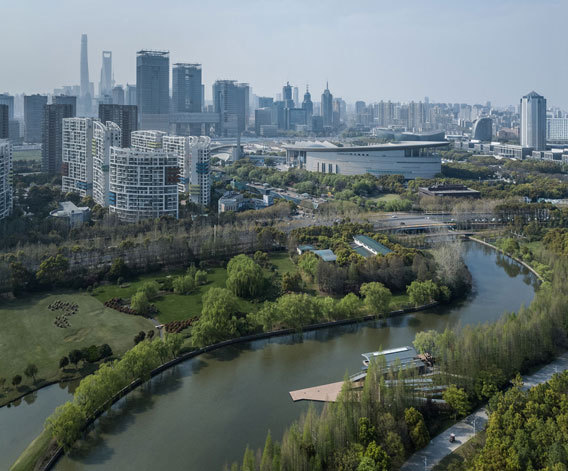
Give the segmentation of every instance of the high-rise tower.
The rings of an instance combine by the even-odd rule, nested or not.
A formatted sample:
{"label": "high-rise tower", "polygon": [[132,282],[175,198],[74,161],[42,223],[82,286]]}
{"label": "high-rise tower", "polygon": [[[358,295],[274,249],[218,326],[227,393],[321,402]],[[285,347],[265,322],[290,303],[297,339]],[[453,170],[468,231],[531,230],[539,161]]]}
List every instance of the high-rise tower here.
{"label": "high-rise tower", "polygon": [[138,114],[140,125],[140,129],[149,129],[166,131],[169,127],[169,51],[157,51],[143,50],[137,52],[136,87]]}
{"label": "high-rise tower", "polygon": [[323,126],[332,126],[333,122],[333,96],[329,90],[328,84],[326,81],[326,88],[323,93],[321,97],[321,114],[323,118]]}
{"label": "high-rise tower", "polygon": [[81,38],[81,47],[80,70],[80,114],[90,114],[91,110],[91,97],[89,77],[88,62],[88,46],[87,35],[83,34]]}
{"label": "high-rise tower", "polygon": [[102,59],[101,76],[99,86],[99,95],[102,97],[106,95],[110,96],[112,93],[113,84],[112,77],[112,51],[102,51]]}
{"label": "high-rise tower", "polygon": [[542,96],[533,91],[521,99],[521,118],[520,141],[521,145],[527,147],[531,147],[536,150],[544,150],[546,147],[546,99]]}

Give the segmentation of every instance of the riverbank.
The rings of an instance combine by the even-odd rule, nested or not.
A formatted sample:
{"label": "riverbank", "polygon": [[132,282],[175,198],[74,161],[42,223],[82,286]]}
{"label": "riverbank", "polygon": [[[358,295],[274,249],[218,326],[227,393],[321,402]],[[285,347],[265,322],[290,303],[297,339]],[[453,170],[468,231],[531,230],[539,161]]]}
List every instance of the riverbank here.
{"label": "riverbank", "polygon": [[[210,431],[230,429],[224,418],[213,414],[221,407],[225,408],[233,424],[248,420],[252,425],[246,436],[233,437],[224,456],[228,459],[242,452],[247,442],[254,443],[263,439],[267,427],[274,430],[289,423],[289,417],[298,413],[298,406],[287,402],[287,391],[336,377],[337,371],[354,370],[361,364],[354,352],[411,344],[416,332],[431,329],[444,330],[448,324],[485,322],[497,319],[505,310],[516,309],[532,299],[532,289],[521,288],[531,286],[525,277],[505,277],[502,264],[496,264],[496,255],[473,245],[464,254],[476,283],[475,294],[469,300],[416,316],[395,316],[380,322],[372,322],[373,316],[328,323],[304,329],[303,336],[289,335],[293,331],[277,331],[274,336],[288,336],[281,341],[269,341],[266,333],[221,343],[217,346],[219,353],[190,361],[163,378],[153,382],[151,394],[146,388],[133,395],[135,399],[121,404],[118,410],[135,408],[137,428],[130,430],[129,436],[152,427],[160,428],[160,423],[142,421],[136,404],[142,397],[152,401],[152,409],[162,404],[172,408],[172,414],[161,412],[162,420],[170,424],[170,428],[193,444],[191,456],[184,459],[198,469],[211,466],[220,469],[219,457],[212,462],[206,443],[214,443],[215,437],[209,437]],[[104,439],[111,442],[103,448],[120,451],[119,456],[111,459],[112,465],[118,468],[132,465],[143,456],[129,456],[125,462],[121,460],[127,445],[116,443],[117,433],[112,433]],[[243,397],[228,399],[215,391],[234,390],[236,395],[246,384],[257,385]],[[62,470],[75,469],[80,458],[76,455],[71,461],[67,456],[57,468]],[[167,450],[170,440],[164,443],[159,431],[153,431],[153,446]],[[104,469],[108,459],[95,452],[96,469]],[[122,419],[116,417],[102,425],[104,431],[117,422],[125,426]],[[204,352],[194,351],[177,361],[181,361]],[[180,395],[176,391],[182,384],[190,389]],[[522,292],[522,296],[509,297],[507,292]],[[361,328],[348,325],[367,321]],[[162,402],[166,390],[171,391],[166,402]],[[260,377],[265,378],[260,388],[257,381]],[[200,442],[203,453],[195,453]],[[179,412],[185,410],[184,418],[180,421]],[[416,309],[394,311],[403,314]],[[138,464],[144,468],[146,461],[148,456]],[[278,391],[285,391],[286,398],[280,397]],[[260,362],[268,353],[272,359],[268,363],[266,358]],[[85,442],[82,446],[92,447],[93,443]],[[233,407],[235,400],[239,405],[238,410]],[[197,401],[199,408],[192,407]]]}

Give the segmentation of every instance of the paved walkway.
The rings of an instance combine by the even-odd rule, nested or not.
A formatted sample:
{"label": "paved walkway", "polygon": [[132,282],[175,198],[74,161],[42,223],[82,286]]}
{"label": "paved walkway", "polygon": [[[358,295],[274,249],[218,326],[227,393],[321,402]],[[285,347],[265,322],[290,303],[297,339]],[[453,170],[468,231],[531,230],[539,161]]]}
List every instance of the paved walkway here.
{"label": "paved walkway", "polygon": [[[415,453],[405,462],[400,471],[418,471],[431,470],[446,456],[465,443],[470,439],[478,432],[483,429],[488,419],[486,408],[481,408],[435,437],[430,442],[426,447]],[[556,373],[568,369],[568,353],[565,353],[554,360],[534,373],[529,375],[523,376],[524,389],[528,389],[538,384],[546,382]],[[449,437],[452,432],[456,435],[456,440],[453,444],[449,442]]]}

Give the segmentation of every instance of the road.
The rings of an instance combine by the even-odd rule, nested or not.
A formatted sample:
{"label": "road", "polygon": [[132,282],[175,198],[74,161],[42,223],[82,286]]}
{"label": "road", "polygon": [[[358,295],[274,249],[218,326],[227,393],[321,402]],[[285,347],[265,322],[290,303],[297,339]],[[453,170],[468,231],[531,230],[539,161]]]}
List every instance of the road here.
{"label": "road", "polygon": [[[486,408],[482,408],[457,423],[432,439],[426,447],[415,453],[407,460],[401,468],[401,471],[418,471],[431,470],[445,457],[472,438],[476,433],[483,429],[488,419]],[[568,369],[568,353],[565,353],[534,373],[523,376],[523,389],[528,389],[542,383],[546,382],[556,373]],[[456,435],[456,440],[453,444],[449,442],[449,437],[452,432]]]}

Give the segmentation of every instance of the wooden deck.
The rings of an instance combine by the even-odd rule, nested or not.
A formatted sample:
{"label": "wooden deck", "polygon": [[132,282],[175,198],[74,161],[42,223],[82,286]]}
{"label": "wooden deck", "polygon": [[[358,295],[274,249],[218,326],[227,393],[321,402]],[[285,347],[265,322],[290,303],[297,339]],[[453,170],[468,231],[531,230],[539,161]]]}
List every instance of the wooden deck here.
{"label": "wooden deck", "polygon": [[307,388],[289,392],[293,401],[307,400],[325,402],[335,402],[343,386],[344,381],[337,382],[308,388]]}

